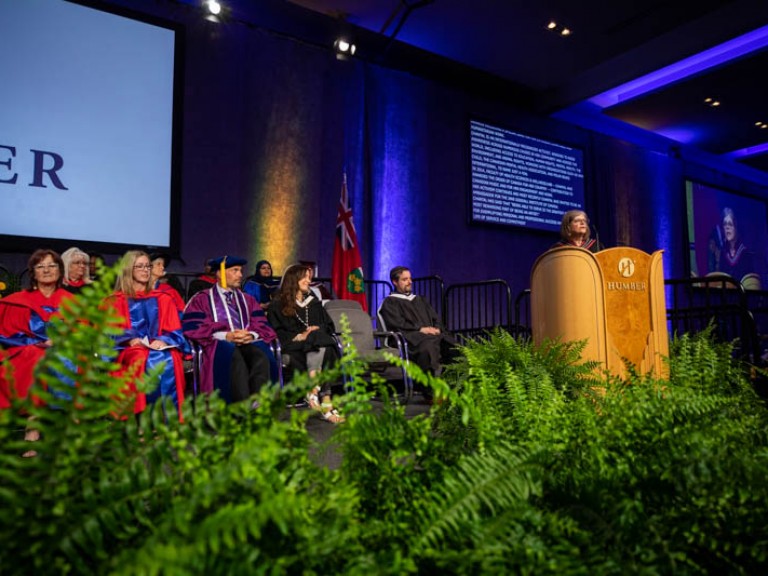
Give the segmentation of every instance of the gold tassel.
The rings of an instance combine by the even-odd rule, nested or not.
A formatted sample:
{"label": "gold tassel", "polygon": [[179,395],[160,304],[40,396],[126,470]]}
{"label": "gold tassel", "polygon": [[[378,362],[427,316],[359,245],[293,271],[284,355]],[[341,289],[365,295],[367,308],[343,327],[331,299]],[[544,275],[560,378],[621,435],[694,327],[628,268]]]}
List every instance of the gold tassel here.
{"label": "gold tassel", "polygon": [[220,265],[220,280],[221,288],[225,289],[227,288],[226,273],[226,257],[224,257]]}

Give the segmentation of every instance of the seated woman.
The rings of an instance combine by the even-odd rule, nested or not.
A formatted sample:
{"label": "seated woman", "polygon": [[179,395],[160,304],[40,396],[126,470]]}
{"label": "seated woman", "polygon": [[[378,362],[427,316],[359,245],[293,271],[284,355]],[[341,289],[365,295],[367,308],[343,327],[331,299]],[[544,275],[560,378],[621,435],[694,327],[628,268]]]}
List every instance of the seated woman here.
{"label": "seated woman", "polygon": [[14,293],[0,300],[0,362],[8,360],[13,368],[12,378],[13,384],[12,392],[8,376],[0,363],[0,408],[9,408],[12,394],[21,398],[26,398],[33,382],[33,368],[52,344],[46,333],[48,323],[52,317],[58,313],[62,301],[72,295],[61,288],[64,266],[61,258],[55,251],[45,249],[34,252],[27,263],[32,285],[29,289]]}
{"label": "seated woman", "polygon": [[255,265],[255,274],[247,278],[243,286],[243,291],[254,297],[259,303],[263,309],[267,310],[272,297],[279,287],[280,281],[273,276],[273,270],[269,261],[261,260]]}
{"label": "seated woman", "polygon": [[[10,408],[12,397],[27,398],[33,383],[33,371],[36,365],[43,357],[52,344],[46,333],[49,321],[58,313],[61,303],[72,295],[61,288],[64,266],[61,257],[54,251],[45,249],[34,252],[27,263],[32,287],[0,299],[0,408]],[[30,428],[26,430],[25,439],[35,442],[39,437],[38,431]],[[12,369],[9,374],[3,364],[5,360],[9,362]],[[33,395],[32,400],[40,406],[41,401]],[[24,456],[35,456],[34,452],[30,451]]]}
{"label": "seated woman", "polygon": [[180,315],[184,313],[185,303],[178,290],[172,286],[166,280],[166,268],[170,260],[169,255],[158,253],[149,255],[151,263],[151,273],[149,286],[154,290],[165,292],[173,301]]}
{"label": "seated woman", "polygon": [[[310,293],[311,270],[303,265],[293,265],[286,270],[272,306],[268,309],[268,318],[279,338],[283,353],[289,354],[291,361],[298,370],[307,371],[312,378],[323,368],[333,364],[338,360],[338,352],[333,334],[335,330],[333,323],[319,300]],[[320,411],[322,418],[334,424],[344,420],[332,406],[330,384],[326,384],[323,388],[316,386],[307,394],[307,401],[312,409]]]}
{"label": "seated woman", "polygon": [[135,393],[134,414],[142,413],[148,404],[152,404],[161,398],[170,398],[180,413],[184,397],[184,376],[181,349],[185,342],[182,332],[178,311],[171,297],[165,293],[150,289],[151,262],[148,255],[141,251],[130,251],[123,257],[122,268],[116,284],[116,290],[109,300],[123,320],[124,333],[116,338],[116,344],[119,351],[118,362],[137,379],[150,368],[164,364],[157,389],[148,394],[138,393],[132,385],[130,392]]}
{"label": "seated woman", "polygon": [[64,268],[63,280],[62,284],[64,289],[74,294],[79,293],[83,286],[92,283],[90,276],[90,258],[87,253],[76,247],[72,247],[62,253],[61,258],[63,262]]}
{"label": "seated woman", "polygon": [[560,232],[561,238],[552,248],[567,246],[579,247],[588,250],[593,253],[597,253],[604,248],[597,239],[592,239],[590,230],[589,219],[584,211],[578,210],[570,210],[563,215],[561,223],[561,228]]}

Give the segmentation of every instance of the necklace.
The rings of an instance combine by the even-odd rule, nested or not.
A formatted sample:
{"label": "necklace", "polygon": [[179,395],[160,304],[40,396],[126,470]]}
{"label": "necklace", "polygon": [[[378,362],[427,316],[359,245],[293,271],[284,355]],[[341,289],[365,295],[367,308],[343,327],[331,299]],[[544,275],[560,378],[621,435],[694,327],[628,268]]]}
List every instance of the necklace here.
{"label": "necklace", "polygon": [[298,320],[306,327],[304,328],[309,328],[309,313],[308,306],[300,306],[303,308],[304,312],[304,316],[303,320],[299,314],[298,309],[295,311],[295,315]]}

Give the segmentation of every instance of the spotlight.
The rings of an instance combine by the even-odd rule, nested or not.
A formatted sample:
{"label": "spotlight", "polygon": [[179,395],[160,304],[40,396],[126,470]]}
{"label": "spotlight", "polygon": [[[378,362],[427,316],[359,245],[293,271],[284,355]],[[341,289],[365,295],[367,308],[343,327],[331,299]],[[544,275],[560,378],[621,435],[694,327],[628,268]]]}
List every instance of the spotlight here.
{"label": "spotlight", "polygon": [[568,37],[573,33],[571,29],[565,26],[560,24],[554,20],[549,20],[545,27],[547,31],[555,33],[562,37]]}
{"label": "spotlight", "polygon": [[334,43],[334,47],[336,51],[338,59],[344,59],[355,54],[356,50],[356,45],[346,38],[342,37],[338,37]]}
{"label": "spotlight", "polygon": [[213,15],[217,16],[221,13],[222,7],[220,3],[216,0],[207,0],[206,4],[209,12]]}

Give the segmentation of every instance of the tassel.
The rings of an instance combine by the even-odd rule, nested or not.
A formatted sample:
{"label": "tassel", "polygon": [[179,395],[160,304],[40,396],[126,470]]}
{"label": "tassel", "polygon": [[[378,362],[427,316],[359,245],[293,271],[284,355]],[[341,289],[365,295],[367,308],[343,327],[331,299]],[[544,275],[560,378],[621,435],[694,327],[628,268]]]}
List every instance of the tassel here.
{"label": "tassel", "polygon": [[227,288],[226,273],[226,257],[224,257],[220,265],[220,280],[221,288],[225,289]]}

